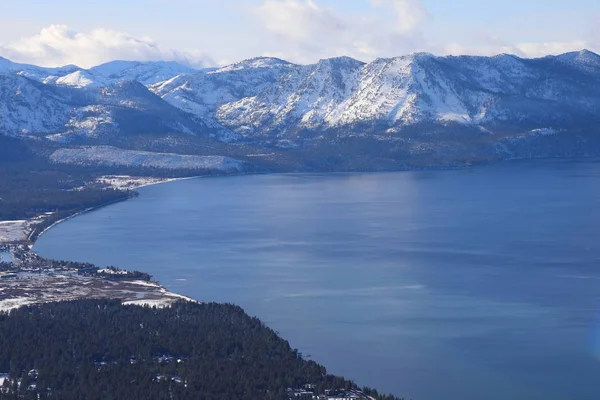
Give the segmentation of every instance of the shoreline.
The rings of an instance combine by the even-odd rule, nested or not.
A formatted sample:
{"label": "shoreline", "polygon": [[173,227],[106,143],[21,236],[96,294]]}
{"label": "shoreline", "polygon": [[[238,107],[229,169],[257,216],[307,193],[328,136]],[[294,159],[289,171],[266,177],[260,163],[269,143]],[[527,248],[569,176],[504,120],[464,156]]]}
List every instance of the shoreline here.
{"label": "shoreline", "polygon": [[[38,238],[57,225],[66,221],[84,214],[98,210],[111,205],[130,200],[133,196],[122,199],[113,201],[79,211],[55,222],[46,228],[32,240],[31,237],[33,231],[28,234],[27,239],[29,242],[27,245],[31,251]],[[242,176],[249,175],[257,175],[257,173],[237,173],[233,174],[222,174],[200,175],[188,177],[169,178],[165,178],[162,180],[146,183],[126,189],[118,189],[121,190],[126,190],[135,192],[139,189],[156,185],[170,183],[180,181],[192,180],[196,179],[218,177]],[[145,177],[149,179],[161,179],[163,178]],[[129,178],[135,178],[133,177],[126,176]]]}
{"label": "shoreline", "polygon": [[45,228],[34,238],[31,237],[35,233],[35,229],[29,234],[27,239],[30,243],[26,244],[32,251],[33,246],[39,237],[40,237],[46,232],[57,225],[61,223],[81,215],[119,202],[129,200],[127,199],[113,201],[93,207],[88,208],[68,216],[57,221],[53,223],[49,226]]}
{"label": "shoreline", "polygon": [[[71,219],[103,208],[115,204],[132,199],[128,197],[123,199],[113,201],[79,211],[73,214],[59,220],[53,223],[49,226],[45,228],[33,239],[31,237],[35,231],[30,232],[27,239],[30,243],[27,244],[31,252],[37,240],[44,234],[52,228]],[[126,190],[135,191],[142,188],[160,184],[168,183],[178,181],[197,179],[208,177],[208,175],[201,175],[199,176],[176,178],[168,178],[164,180],[153,182],[151,182],[137,186]]]}
{"label": "shoreline", "polygon": [[[75,217],[130,199],[136,196],[130,196],[85,209],[74,213],[54,222],[36,235],[35,224],[27,235],[26,243],[16,243],[4,244],[13,258],[12,263],[17,269],[13,272],[14,276],[13,280],[7,280],[6,294],[10,292],[11,285],[21,289],[28,286],[28,290],[16,297],[0,298],[0,312],[5,312],[28,305],[42,304],[50,302],[100,298],[112,298],[120,300],[123,306],[154,306],[159,308],[171,306],[174,302],[183,301],[198,303],[202,301],[169,290],[159,282],[151,278],[147,281],[138,278],[113,281],[102,276],[78,275],[75,269],[71,270],[51,267],[47,270],[24,268],[18,266],[25,261],[14,256],[21,249],[31,256],[42,258],[33,249],[37,239],[54,227]],[[144,187],[177,181],[203,178],[210,175],[162,179],[119,190],[132,192],[138,195],[137,190]],[[52,295],[42,288],[51,288],[54,284],[65,285],[71,285],[71,289],[65,291],[57,290],[51,291]],[[31,274],[37,271],[35,278],[31,280]],[[137,271],[123,269],[129,273]],[[131,177],[121,176],[126,179]],[[151,177],[147,179],[158,179]]]}

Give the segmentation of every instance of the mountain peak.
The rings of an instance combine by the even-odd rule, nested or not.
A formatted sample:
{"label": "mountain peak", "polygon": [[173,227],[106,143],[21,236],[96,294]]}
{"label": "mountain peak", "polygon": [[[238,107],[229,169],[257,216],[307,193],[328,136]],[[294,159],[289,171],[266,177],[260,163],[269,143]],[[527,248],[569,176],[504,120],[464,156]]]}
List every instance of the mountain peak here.
{"label": "mountain peak", "polygon": [[238,62],[221,68],[211,72],[220,72],[233,71],[245,69],[270,68],[277,67],[283,67],[293,65],[293,64],[287,61],[278,58],[272,57],[257,57]]}
{"label": "mountain peak", "polygon": [[78,70],[76,71],[56,79],[50,78],[44,81],[44,83],[54,83],[57,85],[67,86],[79,88],[95,88],[107,86],[110,82],[102,77],[97,76],[91,72],[86,70]]}
{"label": "mountain peak", "polygon": [[93,67],[90,71],[103,76],[107,78],[119,80],[136,80],[145,85],[149,85],[168,80],[175,76],[185,73],[191,73],[196,72],[196,70],[175,61],[149,61],[147,62],[116,60]]}
{"label": "mountain peak", "polygon": [[409,57],[417,58],[420,59],[429,58],[433,58],[437,57],[433,54],[428,52],[417,52],[409,55]]}
{"label": "mountain peak", "polygon": [[336,57],[323,59],[319,60],[318,64],[329,64],[333,66],[350,66],[354,67],[355,66],[360,67],[366,64],[363,62],[347,56],[339,56],[341,57]]}
{"label": "mountain peak", "polygon": [[579,51],[579,54],[582,55],[589,56],[600,57],[597,53],[594,52],[587,49],[583,49]]}
{"label": "mountain peak", "polygon": [[570,52],[555,56],[560,60],[564,61],[590,63],[598,63],[600,60],[600,55],[586,49],[582,49],[584,50]]}

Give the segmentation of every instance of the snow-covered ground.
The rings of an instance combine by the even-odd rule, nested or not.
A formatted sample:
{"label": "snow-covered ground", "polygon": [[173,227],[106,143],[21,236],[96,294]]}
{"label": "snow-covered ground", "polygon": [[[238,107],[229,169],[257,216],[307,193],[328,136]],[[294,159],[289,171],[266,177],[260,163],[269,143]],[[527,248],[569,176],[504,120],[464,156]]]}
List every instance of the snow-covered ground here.
{"label": "snow-covered ground", "polygon": [[29,228],[29,220],[17,220],[15,221],[4,221],[0,222],[0,243],[11,242],[16,242],[26,240],[28,236]]}
{"label": "snow-covered ground", "polygon": [[13,244],[19,242],[26,242],[28,239],[35,226],[43,221],[53,213],[46,213],[34,218],[27,220],[0,221],[0,244]]}
{"label": "snow-covered ground", "polygon": [[145,167],[169,169],[213,170],[237,172],[243,170],[244,162],[223,156],[207,156],[185,155],[170,153],[160,153],[119,149],[111,146],[85,146],[77,148],[64,148],[56,150],[50,157],[52,162],[64,164],[85,165],[99,165]]}
{"label": "snow-covered ground", "polygon": [[173,301],[162,299],[145,299],[141,300],[135,300],[127,301],[123,302],[123,305],[128,305],[139,306],[144,307],[144,306],[161,308],[168,307],[172,302]]}
{"label": "snow-covered ground", "polygon": [[193,179],[196,177],[184,178],[166,178],[144,177],[139,177],[124,175],[106,175],[108,176],[103,176],[97,179],[96,182],[102,184],[109,186],[110,188],[122,190],[131,190],[146,186],[167,182],[178,180]]}
{"label": "snow-covered ground", "polygon": [[167,306],[179,300],[196,301],[190,298],[170,292],[157,283],[136,280],[130,281],[110,281],[95,277],[79,276],[75,272],[61,271],[45,271],[40,273],[19,272],[15,278],[0,278],[0,312],[18,308],[23,306],[51,302],[95,298],[105,298],[120,299],[125,305],[145,305],[161,307]]}

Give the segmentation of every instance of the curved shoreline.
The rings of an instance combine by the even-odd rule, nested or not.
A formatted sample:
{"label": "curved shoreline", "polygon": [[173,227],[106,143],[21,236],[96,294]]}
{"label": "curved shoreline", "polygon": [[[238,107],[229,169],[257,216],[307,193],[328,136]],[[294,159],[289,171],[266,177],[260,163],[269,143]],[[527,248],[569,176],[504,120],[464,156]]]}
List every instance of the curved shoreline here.
{"label": "curved shoreline", "polygon": [[36,240],[49,230],[59,224],[66,221],[76,217],[102,208],[114,204],[124,201],[128,200],[130,198],[124,198],[126,199],[112,201],[107,203],[85,209],[61,219],[53,223],[49,226],[45,228],[38,234],[33,239],[32,237],[35,233],[34,229],[28,236],[27,240],[31,243],[28,244],[31,250]]}
{"label": "curved shoreline", "polygon": [[[115,204],[125,201],[130,200],[133,196],[126,198],[112,201],[96,206],[88,208],[70,215],[55,222],[45,228],[32,239],[32,235],[35,233],[35,229],[29,234],[27,239],[30,243],[28,245],[31,251],[35,243],[40,237],[52,228],[71,219],[103,208]],[[176,178],[171,178],[160,181],[152,182],[144,184],[134,187],[130,190],[139,194],[136,190],[146,187],[178,181],[189,180],[209,177],[209,175],[201,175],[199,176]]]}
{"label": "curved shoreline", "polygon": [[[31,226],[24,243],[6,243],[8,250],[13,256],[13,262],[15,266],[14,275],[17,283],[33,271],[40,273],[35,277],[44,284],[35,288],[35,280],[25,280],[31,286],[25,295],[17,298],[11,297],[4,299],[0,298],[0,312],[27,305],[39,304],[48,302],[76,300],[86,298],[112,298],[121,299],[124,305],[131,305],[165,307],[176,301],[181,300],[196,302],[200,301],[184,295],[170,291],[159,282],[149,277],[147,281],[137,278],[113,281],[113,284],[103,287],[101,282],[105,282],[107,277],[103,275],[78,274],[76,269],[64,269],[54,266],[50,267],[49,274],[38,267],[28,267],[29,260],[45,260],[52,263],[56,261],[39,256],[33,249],[38,238],[54,227],[71,219],[135,197],[139,194],[138,189],[149,186],[183,180],[189,180],[207,177],[212,175],[196,176],[166,179],[150,177],[145,179],[158,179],[151,182],[119,189],[124,192],[130,192],[136,194],[78,211],[56,221],[37,234],[36,226],[53,216],[46,214],[46,218],[37,224]],[[48,293],[40,288],[53,285],[54,279],[63,280],[65,285],[67,281],[86,280],[90,282],[97,280],[93,292],[77,291],[77,285],[66,292],[44,297]],[[122,292],[114,288],[125,284],[127,289],[136,293],[135,297],[118,297]],[[138,272],[128,269],[121,270],[128,274]],[[122,176],[121,178],[135,180],[135,177]],[[20,253],[22,257],[15,257],[15,253]],[[85,283],[83,287],[89,287]]]}

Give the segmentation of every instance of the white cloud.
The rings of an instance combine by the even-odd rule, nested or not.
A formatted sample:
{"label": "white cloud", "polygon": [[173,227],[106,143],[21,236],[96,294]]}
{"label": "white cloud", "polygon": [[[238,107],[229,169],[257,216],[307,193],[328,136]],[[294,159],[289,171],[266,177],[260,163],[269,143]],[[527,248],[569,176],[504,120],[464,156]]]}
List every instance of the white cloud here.
{"label": "white cloud", "polygon": [[430,17],[429,14],[423,5],[417,0],[371,0],[371,3],[376,7],[386,7],[392,9],[396,15],[396,24],[395,29],[398,33],[405,34],[411,32],[417,28]]}
{"label": "white cloud", "polygon": [[[354,15],[339,9],[330,9],[320,5],[319,0],[262,0],[261,4],[252,12],[264,30],[263,55],[275,54],[282,58],[301,63],[313,62],[320,58],[324,58],[345,55],[366,61],[379,57],[390,57],[408,53],[425,51],[440,55],[457,54],[491,55],[506,53],[515,54],[522,57],[539,57],[551,54],[558,54],[587,48],[593,51],[600,51],[600,40],[577,40],[538,42],[508,42],[492,35],[492,32],[474,32],[467,38],[470,44],[453,41],[451,35],[440,37],[431,37],[429,28],[436,21],[420,0],[363,0],[370,10],[359,15]],[[597,28],[596,36],[600,38],[600,28]]]}
{"label": "white cloud", "polygon": [[527,57],[542,57],[546,55],[555,55],[573,51],[577,51],[586,48],[593,48],[592,44],[586,41],[578,40],[577,41],[565,42],[540,42],[518,43],[515,47],[517,51]]}
{"label": "white cloud", "polygon": [[[52,25],[42,29],[39,33],[6,43],[0,43],[0,55],[14,61],[49,66],[72,64],[88,67],[115,59],[144,60],[175,60],[198,67],[238,61],[242,58],[263,55],[274,55],[297,63],[312,63],[322,58],[349,56],[368,62],[378,57],[390,57],[415,52],[425,51],[440,55],[459,54],[493,55],[501,53],[511,53],[526,57],[534,57],[586,48],[598,52],[600,48],[600,17],[595,16],[588,35],[581,33],[565,34],[563,41],[543,41],[545,37],[561,37],[556,33],[551,35],[536,31],[535,36],[543,39],[537,42],[510,32],[511,41],[506,41],[507,32],[490,27],[444,29],[444,16],[424,7],[424,0],[354,0],[361,7],[327,6],[338,2],[326,2],[322,0],[254,0],[255,6],[238,7],[239,18],[246,18],[247,25],[232,26],[222,25],[227,35],[215,28],[211,32],[199,30],[193,33],[169,38],[168,30],[155,28],[152,34],[158,39],[170,42],[169,46],[164,46],[147,37],[138,37],[119,31],[100,28],[76,33],[64,25]],[[217,63],[198,50],[180,49],[181,43],[195,47],[200,40],[204,40],[204,46],[217,58]]]}
{"label": "white cloud", "polygon": [[210,58],[197,51],[181,51],[162,47],[149,38],[136,38],[125,33],[101,28],[86,32],[74,32],[64,25],[51,25],[33,36],[23,38],[17,41],[0,46],[0,55],[17,62],[30,63],[45,66],[59,66],[69,64],[75,64],[86,68],[117,59],[144,61],[175,60],[199,67],[214,64]]}
{"label": "white cloud", "polygon": [[594,51],[599,51],[600,49],[591,42],[583,40],[578,40],[567,42],[525,42],[513,44],[504,43],[496,39],[480,45],[466,46],[456,43],[452,43],[445,45],[440,49],[439,54],[448,55],[458,55],[467,54],[474,55],[491,56],[499,54],[513,54],[521,57],[530,58],[543,57],[549,55],[556,55],[574,51],[578,51],[585,48]]}
{"label": "white cloud", "polygon": [[370,13],[357,15],[336,11],[321,6],[314,0],[263,0],[261,4],[251,12],[256,17],[270,40],[265,43],[271,47],[264,50],[262,54],[278,54],[297,62],[313,62],[317,59],[344,55],[366,60],[381,56],[390,56],[418,50],[423,41],[420,27],[429,15],[417,0],[371,0],[372,8]]}
{"label": "white cloud", "polygon": [[256,13],[262,20],[266,29],[274,34],[295,40],[308,40],[319,34],[329,34],[347,30],[344,21],[336,17],[329,11],[320,7],[312,0],[306,0],[306,2],[294,0],[266,0],[256,9]]}

